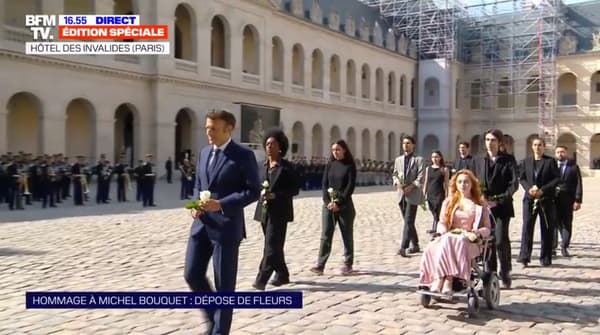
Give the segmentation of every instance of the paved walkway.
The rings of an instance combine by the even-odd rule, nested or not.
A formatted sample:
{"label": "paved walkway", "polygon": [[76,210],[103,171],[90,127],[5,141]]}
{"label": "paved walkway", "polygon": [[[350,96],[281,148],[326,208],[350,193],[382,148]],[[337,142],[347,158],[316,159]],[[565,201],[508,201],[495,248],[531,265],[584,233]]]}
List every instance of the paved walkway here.
{"label": "paved walkway", "polygon": [[[336,232],[332,256],[323,277],[314,276],[308,270],[315,262],[318,250],[320,229],[320,196],[314,192],[305,193],[295,201],[297,221],[290,226],[286,247],[286,256],[294,283],[288,289],[303,290],[305,307],[300,310],[239,310],[234,313],[233,334],[456,334],[539,333],[599,334],[600,330],[600,226],[597,220],[600,216],[600,179],[585,178],[584,208],[576,214],[575,232],[570,259],[558,258],[552,268],[539,268],[536,263],[524,270],[515,264],[513,290],[502,290],[501,305],[495,312],[482,309],[478,319],[465,319],[465,303],[439,304],[429,309],[421,308],[415,289],[418,277],[419,255],[406,259],[396,256],[401,225],[395,194],[388,188],[361,188],[355,198],[358,219],[355,223],[356,275],[343,277],[338,274],[342,263],[341,236]],[[200,312],[195,310],[25,310],[25,291],[59,290],[134,291],[188,291],[182,276],[184,255],[191,218],[178,200],[167,200],[178,195],[178,185],[160,184],[157,209],[144,211],[139,203],[98,205],[76,208],[67,203],[63,208],[43,210],[29,207],[27,211],[8,212],[5,206],[0,211],[0,334],[199,334],[205,326]],[[247,225],[248,239],[242,242],[237,290],[250,290],[261,256],[263,239],[258,225],[250,220]],[[430,225],[430,215],[419,210],[417,227],[424,247],[426,243],[425,231]],[[521,224],[519,219],[512,223],[513,260],[518,252]],[[520,201],[515,201],[520,219]],[[252,205],[247,211],[248,219],[254,209]],[[536,243],[534,258],[539,250]]]}

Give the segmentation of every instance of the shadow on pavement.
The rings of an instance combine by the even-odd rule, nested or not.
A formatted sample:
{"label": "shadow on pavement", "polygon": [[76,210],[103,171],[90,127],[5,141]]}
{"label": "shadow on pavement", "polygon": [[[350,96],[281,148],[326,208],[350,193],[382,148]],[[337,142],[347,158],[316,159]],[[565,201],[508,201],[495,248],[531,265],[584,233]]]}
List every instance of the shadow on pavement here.
{"label": "shadow on pavement", "polygon": [[530,322],[534,324],[540,324],[544,323],[553,324],[563,322],[571,322],[576,323],[582,327],[593,327],[599,324],[598,313],[600,305],[580,305],[557,302],[550,302],[528,303],[516,302],[504,305],[500,305],[497,310],[488,310],[486,306],[480,302],[480,307],[479,311],[475,317],[468,318],[466,312],[466,302],[464,307],[457,308],[461,315],[447,315],[448,319],[467,323],[478,326],[485,326],[490,320],[509,320],[517,322]]}
{"label": "shadow on pavement", "polygon": [[372,270],[374,271],[369,270],[365,270],[355,269],[351,276],[360,276],[364,275],[369,276],[390,276],[394,277],[401,276],[405,277],[418,278],[420,274],[416,273],[402,273],[392,272],[382,271]]}
{"label": "shadow on pavement", "polygon": [[355,283],[345,282],[329,282],[307,281],[295,281],[293,286],[300,285],[307,285],[310,287],[301,287],[303,288],[293,287],[295,289],[312,292],[337,292],[360,291],[371,293],[377,293],[386,292],[390,293],[405,292],[414,292],[416,287],[411,286],[392,284]]}
{"label": "shadow on pavement", "polygon": [[0,248],[0,257],[6,256],[25,255],[42,255],[47,253],[47,251],[38,251],[28,250],[13,248]]}
{"label": "shadow on pavement", "polygon": [[552,277],[537,275],[529,275],[518,273],[512,275],[513,279],[520,279],[539,280],[543,280],[555,282],[559,281],[562,282],[567,282],[590,283],[596,283],[600,282],[600,277],[588,277],[584,278],[580,277],[566,277],[564,276]]}
{"label": "shadow on pavement", "polygon": [[[543,292],[552,294],[556,296],[583,297],[596,297],[600,296],[600,289],[582,288],[555,289],[539,287],[518,285],[512,289],[518,289],[520,290],[525,289],[530,290],[538,292]],[[598,317],[600,318],[600,308],[596,312]]]}

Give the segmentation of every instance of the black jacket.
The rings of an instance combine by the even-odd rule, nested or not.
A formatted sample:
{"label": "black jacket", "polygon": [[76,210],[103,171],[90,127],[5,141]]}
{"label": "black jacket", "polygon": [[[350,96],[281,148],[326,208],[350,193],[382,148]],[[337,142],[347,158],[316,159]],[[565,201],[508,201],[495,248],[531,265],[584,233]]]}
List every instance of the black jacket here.
{"label": "black jacket", "polygon": [[509,217],[515,217],[513,202],[513,194],[518,190],[518,178],[517,165],[514,156],[504,153],[499,153],[496,159],[495,165],[493,169],[489,169],[489,158],[488,154],[478,157],[473,160],[473,171],[480,182],[485,186],[484,195],[488,200],[495,196],[502,196],[496,201],[497,205],[492,209],[492,213],[496,216]]}
{"label": "black jacket", "polygon": [[555,198],[556,188],[560,182],[560,172],[558,168],[557,161],[553,158],[547,155],[543,155],[540,163],[538,175],[534,177],[534,158],[530,157],[523,160],[519,181],[525,192],[524,195],[524,200],[533,200],[528,193],[529,189],[535,185],[543,191],[543,197],[547,200]]}
{"label": "black jacket", "polygon": [[460,170],[463,169],[467,169],[473,171],[474,171],[474,168],[475,160],[471,155],[467,155],[464,159],[460,159],[460,155],[453,163],[452,169],[454,170],[453,174]]}
{"label": "black jacket", "polygon": [[559,184],[559,188],[558,197],[562,200],[564,200],[571,203],[575,202],[582,203],[582,178],[580,170],[578,166],[572,161],[567,161],[567,164],[564,173],[559,170],[561,174],[561,180]]}
{"label": "black jacket", "polygon": [[[278,167],[274,169],[269,184],[269,192],[275,194],[275,198],[268,201],[267,209],[270,217],[273,222],[290,222],[294,220],[293,199],[299,192],[298,178],[293,165],[285,159],[280,159]],[[258,171],[261,184],[267,179],[268,162],[264,161],[259,166]],[[254,220],[258,221],[262,221],[262,214],[263,206],[262,197],[257,204],[255,212]]]}

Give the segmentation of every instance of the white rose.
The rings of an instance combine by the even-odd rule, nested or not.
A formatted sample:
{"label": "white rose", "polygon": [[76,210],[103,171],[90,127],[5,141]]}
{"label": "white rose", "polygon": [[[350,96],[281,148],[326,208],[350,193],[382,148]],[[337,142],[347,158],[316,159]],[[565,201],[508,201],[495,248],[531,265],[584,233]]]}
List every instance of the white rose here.
{"label": "white rose", "polygon": [[327,191],[330,195],[331,194],[334,192],[334,189],[330,187],[330,188],[327,189]]}
{"label": "white rose", "polygon": [[211,192],[209,191],[202,191],[201,193],[200,191],[199,199],[201,202],[205,202],[209,200],[210,200],[211,196]]}
{"label": "white rose", "polygon": [[266,189],[267,188],[269,187],[269,182],[266,180],[262,183],[262,187]]}

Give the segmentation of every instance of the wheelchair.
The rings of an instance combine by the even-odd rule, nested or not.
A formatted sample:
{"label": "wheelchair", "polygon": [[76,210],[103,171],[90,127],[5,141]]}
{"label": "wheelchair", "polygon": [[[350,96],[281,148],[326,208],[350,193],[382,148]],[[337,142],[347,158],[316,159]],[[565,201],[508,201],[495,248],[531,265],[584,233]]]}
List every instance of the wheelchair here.
{"label": "wheelchair", "polygon": [[[469,284],[463,280],[455,278],[453,282],[453,289],[454,293],[450,296],[442,293],[433,292],[426,286],[419,286],[417,293],[420,294],[420,302],[422,306],[426,308],[430,306],[432,299],[438,302],[455,302],[458,300],[466,300],[467,304],[467,317],[476,317],[479,310],[480,299],[484,300],[489,310],[497,309],[500,301],[500,281],[497,273],[489,270],[488,262],[493,254],[494,243],[495,239],[492,227],[492,232],[489,237],[477,241],[480,245],[481,252],[479,256],[471,260],[471,270]],[[491,226],[495,227],[494,217],[490,215]]]}

